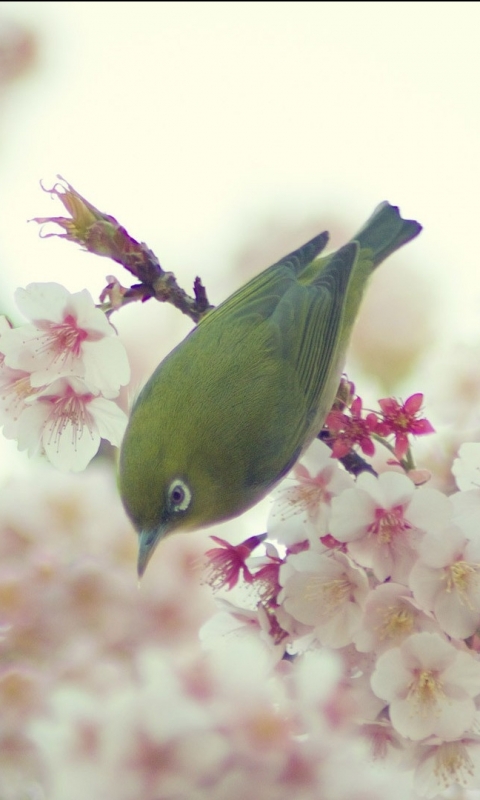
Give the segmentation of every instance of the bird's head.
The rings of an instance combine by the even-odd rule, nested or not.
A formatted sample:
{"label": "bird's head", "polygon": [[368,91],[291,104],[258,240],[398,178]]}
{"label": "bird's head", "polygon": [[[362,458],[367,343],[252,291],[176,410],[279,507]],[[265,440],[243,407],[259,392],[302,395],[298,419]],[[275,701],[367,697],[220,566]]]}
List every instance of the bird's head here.
{"label": "bird's head", "polygon": [[200,470],[185,465],[177,452],[170,452],[167,446],[162,452],[138,457],[138,447],[132,447],[127,433],[122,447],[119,466],[119,489],[125,509],[139,535],[138,574],[141,578],[155,550],[162,541],[174,532],[184,532],[203,527],[217,520],[208,498],[213,498],[213,488],[207,474]]}
{"label": "bird's head", "polygon": [[139,536],[139,543],[137,569],[139,578],[141,578],[158,544],[174,531],[179,531],[201,526],[201,520],[197,520],[194,511],[193,492],[186,477],[173,477],[163,488],[158,499],[156,512],[153,517],[148,513],[146,517],[138,510],[135,518],[131,515]]}
{"label": "bird's head", "polygon": [[158,429],[156,435],[147,435],[141,414],[135,414],[131,417],[121,448],[118,479],[120,492],[125,509],[139,536],[138,569],[139,578],[143,575],[156,548],[162,541],[173,533],[187,532],[211,525],[241,513],[245,508],[246,502],[234,478],[228,471],[233,469],[232,459],[222,460],[215,447],[199,438],[196,447],[190,436],[183,439],[179,430],[174,433],[170,425]]}

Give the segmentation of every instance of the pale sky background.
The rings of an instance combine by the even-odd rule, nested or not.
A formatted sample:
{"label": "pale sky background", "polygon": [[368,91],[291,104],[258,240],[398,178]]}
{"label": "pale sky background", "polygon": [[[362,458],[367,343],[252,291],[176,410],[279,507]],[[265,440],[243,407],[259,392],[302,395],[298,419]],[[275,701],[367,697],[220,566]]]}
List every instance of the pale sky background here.
{"label": "pale sky background", "polygon": [[[38,69],[4,91],[0,138],[0,253],[5,306],[14,288],[34,280],[58,280],[74,291],[86,287],[97,297],[108,272],[128,281],[121,269],[57,240],[40,241],[36,226],[25,221],[35,216],[61,212],[38,187],[40,178],[50,186],[59,172],[98,207],[116,216],[135,237],[146,242],[187,289],[200,273],[216,303],[241,276],[230,275],[235,256],[274,219],[300,230],[307,224],[312,236],[333,219],[343,223],[350,236],[366,219],[378,203],[386,198],[425,226],[420,238],[408,246],[408,260],[424,276],[441,313],[437,337],[480,337],[480,277],[478,248],[480,167],[480,7],[477,2],[149,3],[7,2],[0,5],[1,16],[28,24],[39,38]],[[115,320],[121,332],[134,324],[144,337],[148,318],[161,316],[178,340],[190,326],[176,311],[154,307],[123,311]],[[276,241],[264,242],[273,259],[285,254]]]}

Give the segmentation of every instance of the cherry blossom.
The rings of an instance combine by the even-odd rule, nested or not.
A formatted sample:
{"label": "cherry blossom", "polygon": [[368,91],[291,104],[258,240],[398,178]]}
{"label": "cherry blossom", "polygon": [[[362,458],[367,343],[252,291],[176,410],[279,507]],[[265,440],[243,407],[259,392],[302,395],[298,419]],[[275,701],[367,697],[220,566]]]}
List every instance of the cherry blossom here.
{"label": "cherry blossom", "polygon": [[452,514],[448,499],[439,491],[423,487],[415,488],[414,484],[404,475],[394,471],[388,471],[376,477],[368,473],[362,473],[357,480],[356,488],[346,490],[341,496],[332,500],[332,512],[330,522],[330,532],[338,541],[347,542],[347,550],[351,557],[361,565],[372,569],[377,579],[383,581],[388,578],[400,583],[405,582],[416,558],[416,547],[426,530],[444,528]]}
{"label": "cherry blossom", "polygon": [[419,559],[415,564],[409,576],[409,584],[419,605],[428,611],[433,611],[442,630],[452,637],[464,639],[474,634],[480,624],[480,537],[474,542],[468,541],[459,528],[452,526],[438,534],[427,534],[419,546]]}
{"label": "cherry blossom", "polygon": [[436,633],[422,632],[413,634],[398,647],[387,650],[378,659],[371,681],[373,691],[388,703],[391,722],[399,734],[413,740],[420,740],[435,735],[446,741],[454,740],[468,731],[474,720],[476,711],[474,699],[480,692],[480,663],[469,653],[458,650]]}
{"label": "cherry blossom", "polygon": [[316,439],[295,466],[290,474],[272,494],[273,504],[267,524],[268,534],[289,547],[295,544],[308,539],[313,543],[318,543],[320,538],[328,532],[328,522],[331,500],[345,489],[354,486],[353,481],[346,471],[340,468],[337,461],[331,458],[331,450],[322,442]]}
{"label": "cherry blossom", "polygon": [[12,329],[5,316],[0,316],[0,423],[3,427],[3,433],[8,438],[17,438],[17,422],[23,410],[27,407],[26,400],[38,392],[38,387],[33,387],[30,380],[31,376],[29,372],[10,368],[6,365],[2,347],[2,342]]}
{"label": "cherry blossom", "polygon": [[305,551],[298,554],[289,556],[280,570],[280,582],[283,587],[278,599],[288,613],[301,623],[314,628],[315,635],[322,644],[335,648],[342,647],[350,643],[359,626],[362,612],[361,607],[365,600],[368,590],[368,580],[363,570],[357,566],[343,553],[332,552],[327,555],[309,551]]}
{"label": "cherry blossom", "polygon": [[411,592],[403,585],[391,582],[379,585],[369,592],[365,604],[361,627],[354,637],[355,644],[358,650],[365,652],[374,651],[378,654],[393,646],[398,646],[402,641],[413,633],[423,630],[435,631],[437,628],[435,620],[419,609],[417,604],[413,600]]}
{"label": "cherry blossom", "polygon": [[375,450],[374,444],[371,438],[372,434],[376,429],[378,422],[377,416],[372,412],[363,417],[362,400],[358,395],[351,404],[348,414],[336,409],[332,410],[327,416],[325,424],[331,434],[333,439],[332,454],[334,458],[341,458],[347,455],[354,445],[358,444],[365,455],[372,456]]}
{"label": "cherry blossom", "polygon": [[398,459],[402,459],[407,453],[409,446],[408,434],[423,435],[435,432],[434,428],[428,420],[420,416],[421,408],[423,401],[423,394],[417,393],[408,398],[402,405],[394,398],[385,398],[378,401],[382,414],[382,419],[375,428],[375,433],[381,436],[395,435],[394,453]]}
{"label": "cherry blossom", "polygon": [[0,424],[3,424],[3,433],[6,438],[12,439],[16,439],[18,434],[18,422],[23,412],[29,407],[27,402],[29,398],[35,397],[39,391],[39,387],[33,387],[31,383],[31,374],[20,370],[16,370],[6,366],[3,360],[0,364]]}
{"label": "cherry blossom", "polygon": [[99,449],[101,437],[118,446],[125,428],[127,419],[125,413],[112,401],[92,393],[82,380],[61,378],[55,381],[32,398],[33,402],[22,413],[18,421],[18,446],[20,450],[27,450],[30,456],[44,452],[53,465],[60,469],[78,471],[83,470]]}
{"label": "cherry blossom", "polygon": [[207,620],[200,630],[199,635],[201,642],[209,648],[214,648],[217,644],[219,639],[228,638],[232,636],[248,636],[258,636],[260,629],[260,623],[258,617],[257,609],[243,608],[229,601],[222,597],[216,598],[217,610],[215,614]]}
{"label": "cherry blossom", "polygon": [[24,289],[18,289],[15,294],[18,307],[32,323],[3,332],[1,339],[1,349],[8,367],[30,373],[32,386],[42,387],[60,377],[76,377],[82,379],[106,397],[111,398],[118,394],[120,386],[129,381],[129,368],[125,350],[114,329],[100,309],[96,308],[88,291],[84,290],[73,294],[58,283],[31,283]]}
{"label": "cherry blossom", "polygon": [[235,546],[216,536],[209,537],[220,546],[209,549],[205,554],[208,564],[206,581],[215,591],[224,587],[232,589],[237,583],[241,575],[247,583],[253,582],[253,576],[247,566],[246,561],[253,551],[263,540],[266,536],[262,535],[253,537]]}
{"label": "cherry blossom", "polygon": [[431,740],[427,743],[419,743],[415,746],[409,762],[415,768],[415,787],[422,797],[434,798],[454,786],[474,790],[480,786],[480,739],[476,736],[466,736],[457,740],[445,742],[438,738]]}
{"label": "cherry blossom", "polygon": [[265,542],[265,555],[261,556],[251,556],[247,561],[247,566],[252,570],[253,578],[253,582],[256,591],[263,604],[275,607],[277,596],[281,588],[279,582],[279,571],[284,561],[276,547],[271,542]]}

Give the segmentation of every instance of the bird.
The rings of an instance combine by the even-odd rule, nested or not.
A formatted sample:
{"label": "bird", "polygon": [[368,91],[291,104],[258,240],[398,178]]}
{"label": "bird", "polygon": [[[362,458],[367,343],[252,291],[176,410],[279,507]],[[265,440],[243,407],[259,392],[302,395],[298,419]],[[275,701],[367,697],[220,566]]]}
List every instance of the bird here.
{"label": "bird", "polygon": [[385,258],[418,235],[422,227],[417,221],[403,219],[397,207],[383,201],[356,235],[333,254],[321,255],[329,240],[327,231],[318,235],[247,282],[213,310],[163,359],[139,394],[131,410],[118,461],[118,485],[124,507],[139,537],[137,570],[140,579],[159,543],[174,532],[189,532],[236,517],[261,500],[288,473],[320,431],[334,401],[344,367],[351,332],[371,273]]}

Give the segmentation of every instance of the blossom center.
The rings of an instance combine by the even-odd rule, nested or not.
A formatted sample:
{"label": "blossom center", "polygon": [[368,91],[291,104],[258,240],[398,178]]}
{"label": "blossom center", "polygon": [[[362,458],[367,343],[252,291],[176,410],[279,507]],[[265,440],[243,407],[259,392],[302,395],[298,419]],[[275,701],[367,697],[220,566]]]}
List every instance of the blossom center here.
{"label": "blossom center", "polygon": [[288,505],[291,509],[284,514],[284,518],[291,513],[295,514],[300,513],[305,509],[311,516],[322,503],[328,503],[331,498],[331,494],[326,488],[324,484],[319,482],[305,482],[303,481],[292,489],[286,499]]}
{"label": "blossom center", "polygon": [[413,627],[413,614],[404,608],[399,608],[391,605],[385,612],[383,624],[379,628],[379,635],[381,640],[389,639],[393,639],[410,633]]}
{"label": "blossom center", "polygon": [[448,742],[441,745],[436,752],[434,772],[437,777],[442,781],[447,789],[453,781],[461,785],[467,785],[468,780],[468,776],[473,776],[474,772],[474,765],[463,742]]}
{"label": "blossom center", "polygon": [[390,544],[395,535],[403,532],[411,528],[410,524],[403,518],[403,509],[401,506],[390,509],[377,508],[375,512],[375,521],[369,526],[368,531],[376,536],[381,544]]}
{"label": "blossom center", "polygon": [[65,395],[55,397],[47,398],[52,404],[52,410],[49,416],[48,423],[50,429],[49,442],[56,439],[59,448],[62,433],[69,425],[71,429],[72,445],[75,450],[78,440],[82,437],[85,427],[92,434],[92,421],[91,416],[87,409],[87,405],[92,399],[93,395],[76,395],[72,388],[68,387]]}
{"label": "blossom center", "polygon": [[31,394],[35,393],[36,390],[32,388],[30,381],[30,375],[27,375],[20,378],[11,384],[11,388],[17,397],[22,400],[29,397]]}
{"label": "blossom center", "polygon": [[319,576],[311,576],[306,585],[304,597],[306,602],[311,602],[315,600],[321,600],[322,606],[322,614],[328,614],[334,611],[347,600],[350,598],[351,590],[351,584],[345,577],[328,580],[324,580]]}
{"label": "blossom center", "polygon": [[448,567],[446,571],[447,592],[457,591],[460,597],[462,603],[472,610],[476,610],[472,604],[469,594],[473,591],[478,591],[479,587],[479,565],[475,564],[470,564],[464,561],[457,561]]}
{"label": "blossom center", "polygon": [[67,353],[79,357],[81,353],[82,344],[88,337],[88,332],[83,329],[78,327],[75,317],[71,314],[67,314],[61,323],[53,323],[48,321],[44,321],[41,327],[46,331],[43,337],[43,346],[38,349],[47,351],[53,348],[57,352],[59,357]]}
{"label": "blossom center", "polygon": [[424,669],[417,671],[408,688],[408,696],[420,712],[426,712],[440,700],[445,697],[442,683],[435,672],[431,670]]}

